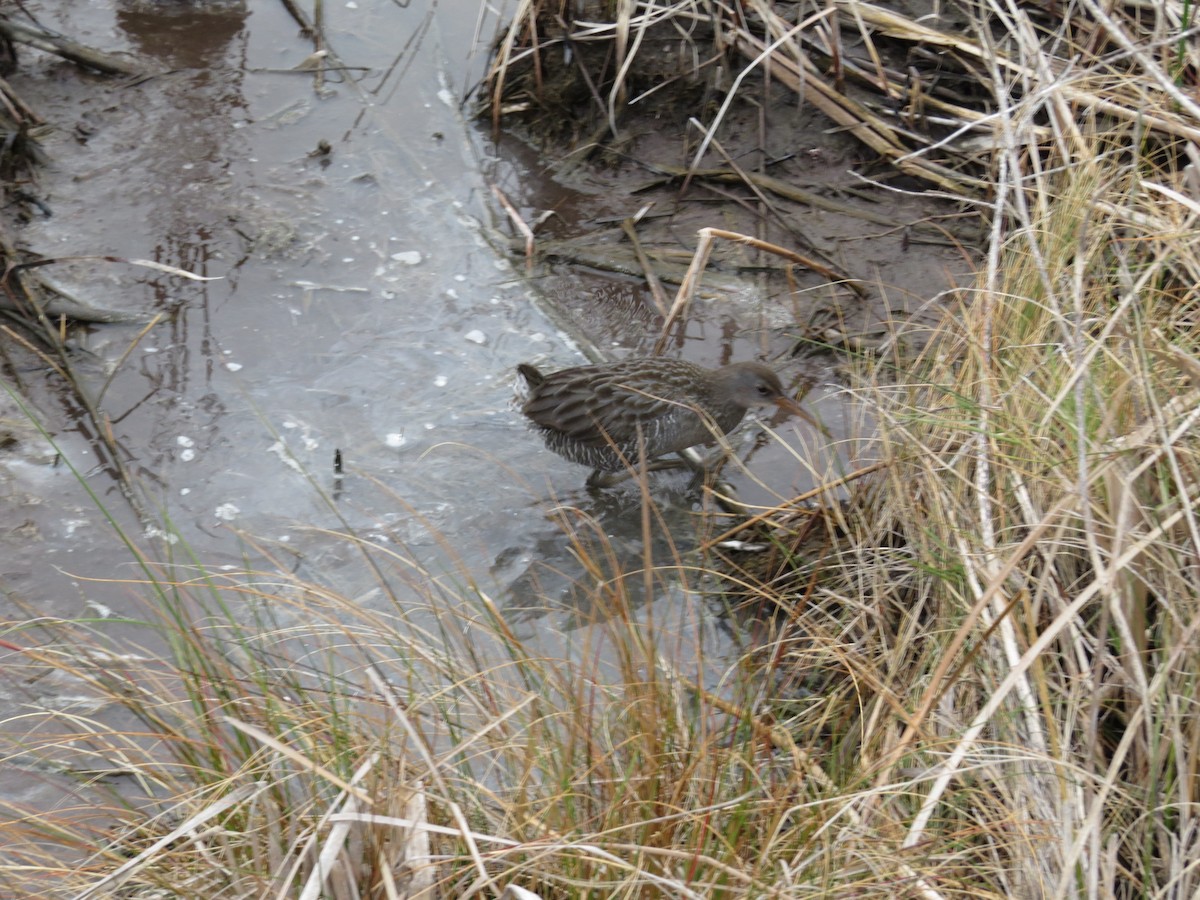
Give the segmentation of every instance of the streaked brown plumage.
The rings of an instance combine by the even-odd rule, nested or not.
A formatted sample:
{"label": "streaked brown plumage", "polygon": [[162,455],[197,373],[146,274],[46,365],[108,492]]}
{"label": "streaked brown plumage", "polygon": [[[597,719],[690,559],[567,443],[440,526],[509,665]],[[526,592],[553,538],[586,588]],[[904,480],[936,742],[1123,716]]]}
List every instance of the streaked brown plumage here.
{"label": "streaked brown plumage", "polygon": [[588,483],[596,483],[604,473],[623,471],[637,465],[643,451],[648,460],[716,439],[736,428],[749,408],[775,404],[796,411],[796,405],[785,395],[777,374],[765,365],[746,361],[711,370],[687,361],[655,358],[633,358],[614,363],[577,367],[546,374],[526,363],[517,367],[530,389],[521,411],[538,428],[548,448],[569,460],[595,469]]}

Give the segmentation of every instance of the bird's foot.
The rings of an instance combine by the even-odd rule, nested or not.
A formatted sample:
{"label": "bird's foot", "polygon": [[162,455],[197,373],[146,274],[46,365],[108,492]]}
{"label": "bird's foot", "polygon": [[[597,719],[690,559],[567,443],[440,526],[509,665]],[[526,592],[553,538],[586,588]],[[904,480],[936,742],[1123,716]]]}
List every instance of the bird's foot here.
{"label": "bird's foot", "polygon": [[647,473],[682,467],[686,464],[681,459],[657,459],[651,461],[643,468],[627,468],[623,470],[612,472],[596,469],[589,476],[586,482],[587,488],[596,488],[611,487],[631,478],[639,477],[643,471]]}

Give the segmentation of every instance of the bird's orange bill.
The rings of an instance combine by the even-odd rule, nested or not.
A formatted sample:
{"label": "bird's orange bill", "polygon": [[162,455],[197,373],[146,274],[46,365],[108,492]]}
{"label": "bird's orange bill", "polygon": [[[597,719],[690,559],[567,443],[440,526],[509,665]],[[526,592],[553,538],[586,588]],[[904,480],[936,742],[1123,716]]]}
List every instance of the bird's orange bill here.
{"label": "bird's orange bill", "polygon": [[781,409],[791,414],[798,416],[825,436],[832,438],[830,432],[810,414],[796,401],[791,398],[785,397],[775,400],[776,405]]}

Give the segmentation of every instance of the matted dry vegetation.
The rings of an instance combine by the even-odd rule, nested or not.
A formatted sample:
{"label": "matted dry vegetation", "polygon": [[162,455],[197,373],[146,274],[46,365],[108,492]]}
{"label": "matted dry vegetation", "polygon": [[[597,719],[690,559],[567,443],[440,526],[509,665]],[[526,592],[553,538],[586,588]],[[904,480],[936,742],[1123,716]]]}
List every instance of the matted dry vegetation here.
{"label": "matted dry vegetation", "polygon": [[[515,637],[488,598],[469,584],[449,588],[405,555],[358,544],[381,578],[372,605],[281,574],[205,572],[201,563],[144,566],[144,588],[161,616],[147,625],[171,650],[165,661],[115,651],[80,625],[6,636],[28,646],[13,676],[72,679],[131,711],[140,724],[117,729],[77,715],[39,713],[26,742],[2,748],[6,760],[60,761],[80,782],[78,807],[8,822],[3,840],[21,860],[3,871],[5,896],[361,897],[585,896],[1178,897],[1198,890],[1200,583],[1196,418],[1200,417],[1196,133],[1196,49],[1188,4],[1071,5],[1066,22],[1000,2],[973,7],[971,28],[950,35],[851,0],[779,17],[782,7],[618,3],[614,23],[574,23],[575,41],[607,41],[616,73],[651,20],[686,34],[702,23],[740,67],[772,46],[756,70],[804,72],[807,100],[854,112],[845,127],[905,171],[978,204],[992,230],[978,281],[915,358],[863,359],[853,391],[875,411],[880,467],[848,503],[785,511],[763,519],[777,557],[742,589],[777,610],[759,625],[760,642],[714,691],[657,653],[668,634],[630,609],[623,579],[597,577],[589,593],[608,623],[570,658],[543,659]],[[929,89],[923,119],[896,106],[916,94],[881,63],[856,66],[842,49],[852,40],[869,49],[887,35],[973,80],[979,102],[955,106]],[[554,39],[530,28],[554,11],[528,11],[513,24],[502,67]],[[647,586],[696,581],[694,560],[646,560]],[[894,121],[840,92],[852,76],[872,86]],[[120,773],[157,800],[136,807],[102,780]],[[239,624],[231,600],[261,616]]]}

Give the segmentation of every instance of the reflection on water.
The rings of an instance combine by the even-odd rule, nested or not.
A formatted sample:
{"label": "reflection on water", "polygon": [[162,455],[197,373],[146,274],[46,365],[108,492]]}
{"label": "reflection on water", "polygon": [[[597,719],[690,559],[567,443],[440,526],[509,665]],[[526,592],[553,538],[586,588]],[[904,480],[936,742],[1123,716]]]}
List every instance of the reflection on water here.
{"label": "reflection on water", "polygon": [[203,69],[222,64],[236,64],[233,57],[226,63],[227,49],[240,37],[239,45],[244,49],[245,28],[248,15],[247,4],[238,0],[210,0],[201,4],[179,0],[164,2],[149,2],[145,0],[118,0],[115,11],[115,23],[130,39],[135,50],[144,59],[157,61],[175,69],[188,68]]}
{"label": "reflection on water", "polygon": [[689,554],[695,547],[694,531],[700,495],[687,474],[656,476],[650,496],[644,498],[636,482],[630,481],[617,488],[575,492],[543,510],[528,510],[543,521],[522,547],[507,548],[497,556],[492,572],[507,587],[503,608],[510,622],[528,622],[551,616],[554,628],[568,629],[605,620],[615,609],[636,610],[647,601],[647,588],[657,597],[665,581],[677,582],[688,567]]}

